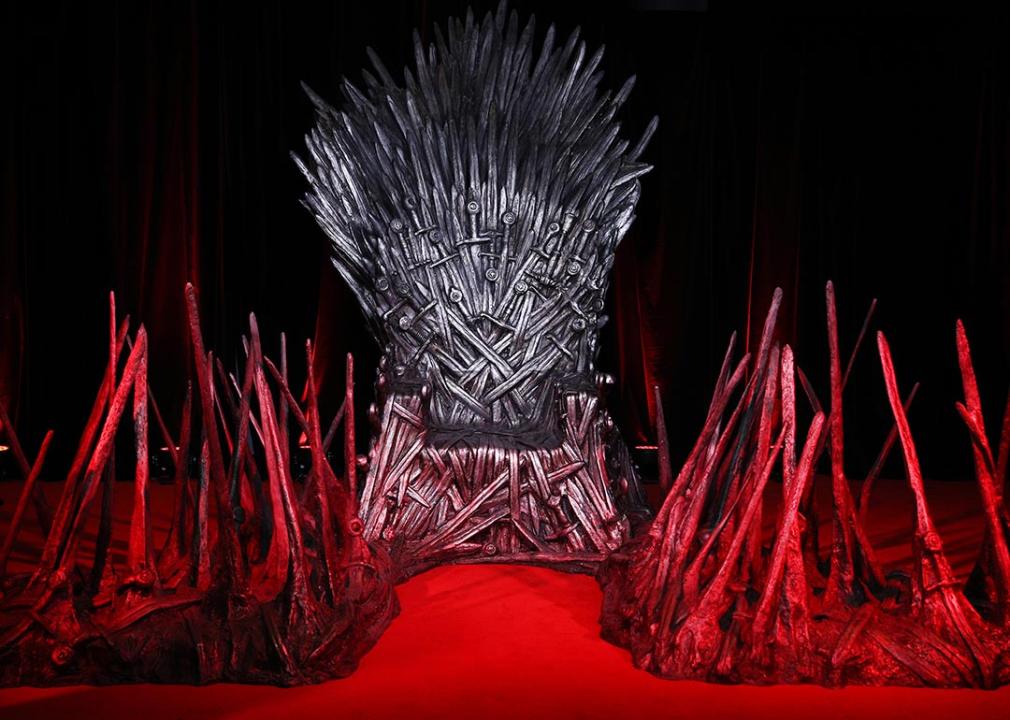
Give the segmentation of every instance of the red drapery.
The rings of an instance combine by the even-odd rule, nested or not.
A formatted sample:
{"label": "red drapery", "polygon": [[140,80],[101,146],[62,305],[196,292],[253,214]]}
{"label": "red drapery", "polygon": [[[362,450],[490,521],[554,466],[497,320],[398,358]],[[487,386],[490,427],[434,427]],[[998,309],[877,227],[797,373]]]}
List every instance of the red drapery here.
{"label": "red drapery", "polygon": [[[963,434],[951,407],[958,383],[950,343],[954,316],[965,316],[986,387],[996,391],[1010,356],[1010,253],[1007,240],[1010,145],[1007,66],[999,24],[941,19],[766,19],[642,11],[635,4],[544,9],[516,1],[519,13],[553,14],[563,35],[580,22],[591,44],[607,43],[604,84],[615,87],[631,72],[639,81],[624,112],[627,135],[636,135],[655,112],[661,127],[645,157],[656,169],[644,179],[638,218],[618,255],[599,365],[617,375],[616,414],[631,441],[653,439],[651,384],[662,387],[675,450],[692,435],[730,331],[752,340],[774,286],[786,289],[784,334],[802,359],[823,357],[822,282],[835,279],[843,311],[842,340],[852,342],[870,298],[881,297],[880,322],[891,330],[898,357],[925,386],[919,411],[942,418],[922,432]],[[5,118],[0,233],[0,393],[31,437],[53,424],[71,446],[102,371],[106,292],[115,288],[121,312],[147,324],[153,351],[152,383],[169,413],[176,412],[187,368],[181,287],[192,279],[200,289],[209,346],[233,364],[246,312],[256,310],[270,344],[287,330],[292,366],[298,368],[304,338],[313,337],[328,378],[350,350],[359,357],[359,385],[367,393],[378,353],[364,331],[356,305],[326,262],[322,235],[298,203],[303,184],[288,156],[312,120],[299,80],[337,101],[339,77],[358,78],[370,43],[393,69],[410,62],[410,31],[464,9],[462,4],[274,2],[248,6],[193,2],[161,6],[49,4],[4,8],[4,64],[13,103]],[[868,462],[887,429],[878,368],[865,357],[855,371],[853,412],[880,420],[852,433],[853,464]],[[926,449],[926,465],[942,476],[966,453]],[[998,413],[1003,398],[994,394],[985,405]],[[826,376],[817,366],[807,369],[816,383]]]}

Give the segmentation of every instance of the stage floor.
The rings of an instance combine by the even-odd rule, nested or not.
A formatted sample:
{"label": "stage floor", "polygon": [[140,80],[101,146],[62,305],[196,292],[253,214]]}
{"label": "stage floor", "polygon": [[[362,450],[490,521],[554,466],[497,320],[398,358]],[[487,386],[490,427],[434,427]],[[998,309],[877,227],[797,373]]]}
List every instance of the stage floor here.
{"label": "stage floor", "polygon": [[[600,640],[597,620],[601,595],[593,578],[528,567],[483,565],[436,568],[397,587],[403,611],[350,678],[321,685],[288,689],[239,685],[78,687],[50,689],[20,688],[0,691],[0,719],[90,716],[107,720],[122,718],[330,718],[490,718],[700,717],[709,718],[910,718],[1010,718],[1010,687],[989,691],[849,687],[838,691],[806,686],[746,687],[663,681],[632,667],[627,652]],[[971,483],[929,483],[928,494],[953,564],[962,577],[970,567],[981,535],[976,486]],[[888,566],[907,560],[911,506],[906,486],[897,482],[882,482],[873,507],[872,540]],[[0,529],[7,525],[18,485],[0,482]],[[29,561],[33,546],[29,537],[18,545],[20,561]],[[169,489],[155,486],[156,507],[165,507]],[[55,495],[59,486],[46,486]]]}

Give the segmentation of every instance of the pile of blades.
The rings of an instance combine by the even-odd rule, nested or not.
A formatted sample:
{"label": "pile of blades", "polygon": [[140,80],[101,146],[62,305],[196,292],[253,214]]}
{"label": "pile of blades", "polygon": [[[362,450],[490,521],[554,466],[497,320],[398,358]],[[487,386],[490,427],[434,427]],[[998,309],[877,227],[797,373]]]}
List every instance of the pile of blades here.
{"label": "pile of blades", "polygon": [[[599,574],[605,593],[602,621],[606,638],[629,649],[636,665],[663,677],[725,682],[994,687],[1009,682],[1010,562],[1007,547],[1008,513],[1002,497],[1010,436],[1010,408],[1008,404],[995,459],[987,439],[968,342],[962,324],[957,325],[957,343],[965,400],[956,404],[971,437],[987,532],[974,575],[978,595],[969,602],[944,553],[943,542],[929,513],[919,461],[905,411],[915,391],[902,400],[886,338],[879,332],[876,341],[895,427],[863,485],[858,508],[845,472],[842,392],[853,363],[842,373],[833,286],[826,291],[830,366],[830,406],[825,412],[789,348],[773,342],[781,291],[776,292],[757,350],[733,367],[731,342],[702,431],[677,477],[673,480],[668,457],[661,457],[661,482],[670,490],[650,530],[612,555]],[[912,567],[905,572],[883,574],[866,533],[866,513],[873,483],[896,439],[900,441],[915,507]],[[815,465],[829,446],[832,493],[832,539],[825,558],[818,545],[813,485]],[[797,383],[808,398],[810,422],[802,428],[797,419]],[[777,507],[777,518],[770,536],[762,533],[762,513]],[[869,315],[856,344],[857,350],[869,323]]]}
{"label": "pile of blades", "polygon": [[[114,300],[110,312],[110,355],[107,370],[54,514],[46,504],[37,483],[52,433],[46,436],[33,467],[29,464],[2,407],[0,421],[27,479],[0,552],[0,686],[143,681],[205,683],[223,680],[287,685],[316,682],[349,674],[398,612],[388,560],[364,543],[356,504],[352,367],[349,356],[345,402],[324,435],[321,429],[311,344],[306,343],[307,381],[301,405],[289,388],[283,336],[280,368],[263,355],[255,317],[251,315],[244,374],[231,374],[204,349],[194,288],[186,287],[198,404],[194,412],[191,389],[187,393],[177,438],[170,434],[147,382],[148,344],[143,326],[130,338],[128,318],[117,327]],[[149,502],[149,408],[175,466],[175,501],[168,538],[155,548]],[[130,407],[136,454],[132,507],[125,561],[114,563],[113,494],[115,487],[115,438]],[[7,562],[28,508],[33,503],[47,538],[34,573],[7,574]],[[311,453],[311,471],[303,483],[295,481],[289,440],[292,423]],[[346,469],[340,480],[330,466],[326,453],[343,419]],[[90,515],[99,515],[93,553],[82,551]],[[196,479],[188,473],[191,450],[199,459]]]}

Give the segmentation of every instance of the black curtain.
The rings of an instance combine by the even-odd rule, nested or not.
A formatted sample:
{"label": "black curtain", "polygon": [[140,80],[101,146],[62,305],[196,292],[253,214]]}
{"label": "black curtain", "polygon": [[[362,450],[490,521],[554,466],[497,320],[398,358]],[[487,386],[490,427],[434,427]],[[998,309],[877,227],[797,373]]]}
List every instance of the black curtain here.
{"label": "black curtain", "polygon": [[[579,24],[590,45],[606,44],[604,84],[615,88],[631,73],[639,79],[623,115],[627,136],[636,138],[654,113],[661,126],[645,158],[656,167],[644,180],[638,219],[618,254],[600,365],[620,379],[611,403],[630,441],[653,440],[652,383],[661,386],[676,460],[694,437],[730,331],[752,342],[774,287],[786,291],[781,340],[790,344],[824,400],[827,394],[823,285],[831,277],[839,294],[843,346],[851,347],[871,298],[880,298],[877,322],[890,336],[903,387],[924,383],[911,415],[929,477],[965,477],[970,471],[969,443],[952,404],[960,395],[953,336],[955,318],[963,317],[972,340],[990,429],[998,426],[1010,377],[1010,255],[1007,217],[1010,157],[1010,82],[1002,21],[948,17],[774,17],[662,11],[635,2],[588,6],[514,2],[522,18],[536,11],[541,33],[552,19],[564,36]],[[465,11],[465,2],[357,3],[291,1],[236,5],[192,0],[188,3],[34,3],[4,7],[2,63],[7,110],[2,115],[3,170],[0,183],[0,399],[14,410],[21,435],[33,449],[47,426],[57,429],[54,459],[70,455],[106,361],[107,292],[115,289],[120,313],[146,325],[152,341],[152,384],[169,418],[177,415],[187,372],[182,290],[187,279],[199,287],[208,344],[230,365],[239,357],[247,312],[255,310],[273,353],[284,329],[294,367],[305,338],[314,338],[328,371],[323,400],[335,409],[345,351],[355,352],[364,412],[377,358],[353,301],[328,265],[323,235],[298,203],[304,185],[289,157],[313,119],[299,82],[336,101],[341,77],[359,78],[368,44],[394,69],[410,62],[412,28],[430,38],[432,24]],[[855,366],[847,395],[849,473],[857,478],[873,460],[890,422],[872,336]],[[494,4],[473,2],[478,14]]]}

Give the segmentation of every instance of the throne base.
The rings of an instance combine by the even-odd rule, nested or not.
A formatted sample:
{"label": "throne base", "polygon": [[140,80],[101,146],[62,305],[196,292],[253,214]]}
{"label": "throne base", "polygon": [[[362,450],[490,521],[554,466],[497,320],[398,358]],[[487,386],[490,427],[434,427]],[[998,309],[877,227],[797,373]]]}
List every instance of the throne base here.
{"label": "throne base", "polygon": [[468,429],[433,428],[426,417],[424,394],[420,389],[393,390],[382,401],[381,421],[369,453],[369,468],[360,504],[366,540],[385,543],[404,578],[439,564],[499,562],[540,564],[571,572],[594,572],[601,561],[632,535],[632,530],[648,517],[636,471],[623,440],[601,402],[599,387],[557,388],[555,417],[541,433],[517,435]]}

